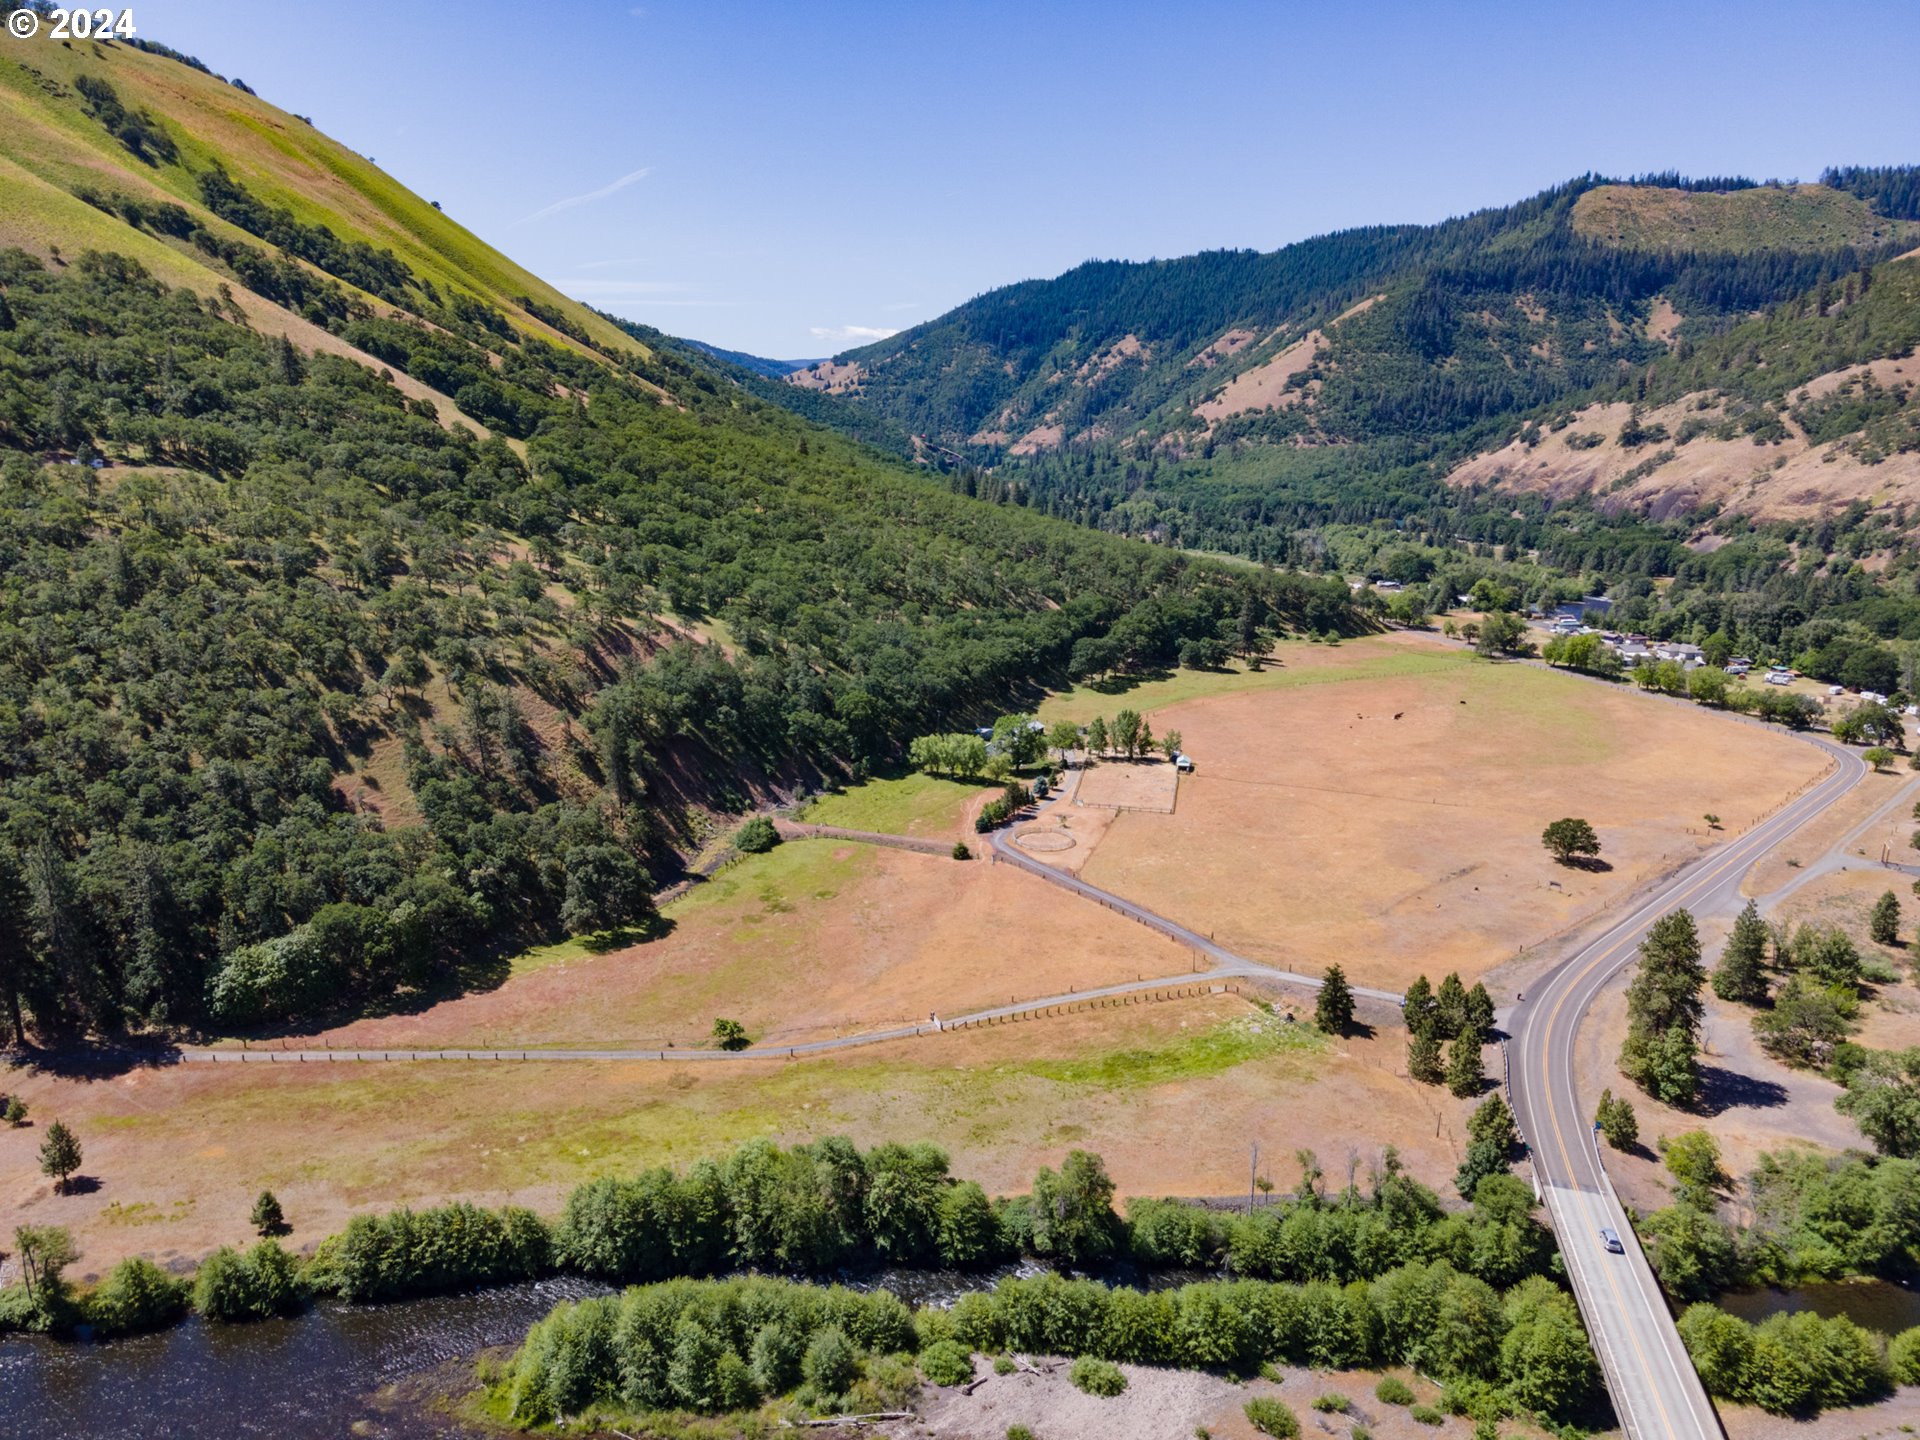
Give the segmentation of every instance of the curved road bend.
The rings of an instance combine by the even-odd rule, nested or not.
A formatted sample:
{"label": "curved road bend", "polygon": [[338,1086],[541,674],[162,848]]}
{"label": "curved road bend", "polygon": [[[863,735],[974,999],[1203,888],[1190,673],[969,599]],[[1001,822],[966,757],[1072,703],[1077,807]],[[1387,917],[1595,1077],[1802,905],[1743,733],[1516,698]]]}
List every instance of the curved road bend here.
{"label": "curved road bend", "polygon": [[[1724,1432],[1678,1336],[1670,1311],[1604,1170],[1576,1083],[1575,1031],[1598,995],[1635,957],[1638,945],[1653,921],[1681,906],[1700,914],[1734,913],[1744,902],[1739,883],[1756,861],[1851,790],[1868,771],[1858,755],[1822,740],[1807,738],[1837,759],[1834,770],[1757,827],[1685,866],[1630,913],[1536,982],[1505,1022],[1516,1057],[1510,1074],[1513,1105],[1574,1287],[1620,1419],[1632,1440],[1719,1440]],[[1614,1230],[1626,1253],[1609,1253],[1598,1235],[1602,1226]]]}
{"label": "curved road bend", "polygon": [[[992,833],[991,844],[996,856],[1021,869],[1104,906],[1203,954],[1213,963],[1205,976],[1258,978],[1318,990],[1322,984],[1319,978],[1267,965],[1242,957],[1220,946],[1207,937],[1135,903],[1028,856],[1012,843],[1010,831],[1003,828]],[[1354,996],[1400,1006],[1403,998],[1398,992],[1355,985],[1350,987]]]}

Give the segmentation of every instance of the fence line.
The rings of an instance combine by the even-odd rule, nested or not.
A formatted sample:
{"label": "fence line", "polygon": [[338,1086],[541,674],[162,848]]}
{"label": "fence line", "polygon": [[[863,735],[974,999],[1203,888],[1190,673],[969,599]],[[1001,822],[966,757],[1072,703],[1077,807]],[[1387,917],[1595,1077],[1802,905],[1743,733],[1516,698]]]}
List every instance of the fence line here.
{"label": "fence line", "polygon": [[954,842],[921,837],[895,835],[829,826],[808,824],[780,819],[774,823],[784,839],[818,838],[825,839],[841,839],[942,856],[950,855]]}
{"label": "fence line", "polygon": [[1026,1009],[961,1018],[941,1022],[943,1030],[986,1028],[1041,1018],[1051,1018],[1091,1010],[1123,1007],[1127,1005],[1159,1003],[1229,993],[1240,995],[1244,993],[1238,983],[1231,981],[1215,981],[1175,985],[1155,990],[1135,991]]}

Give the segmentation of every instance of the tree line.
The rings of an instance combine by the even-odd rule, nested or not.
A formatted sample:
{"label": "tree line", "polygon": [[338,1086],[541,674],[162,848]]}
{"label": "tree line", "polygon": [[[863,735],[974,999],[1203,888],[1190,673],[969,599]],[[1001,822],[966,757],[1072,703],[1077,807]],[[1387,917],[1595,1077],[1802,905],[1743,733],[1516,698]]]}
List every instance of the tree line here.
{"label": "tree line", "polygon": [[[155,1281],[145,1261],[126,1261],[93,1291],[77,1292],[62,1273],[78,1258],[63,1229],[25,1226],[13,1237],[27,1280],[0,1292],[0,1328],[63,1330],[84,1322],[122,1330],[171,1323],[191,1302],[212,1320],[242,1320],[291,1311],[313,1294],[371,1303],[566,1273],[626,1284],[754,1270],[816,1277],[877,1264],[979,1271],[1028,1256],[1056,1267],[1092,1271],[1123,1262],[1150,1269],[1223,1269],[1244,1278],[1341,1286],[1371,1280],[1403,1264],[1437,1264],[1502,1289],[1553,1270],[1553,1246],[1523,1182],[1503,1173],[1479,1180],[1466,1210],[1451,1210],[1403,1169],[1390,1148],[1371,1172],[1331,1189],[1315,1156],[1301,1151],[1298,1192],[1241,1214],[1168,1200],[1136,1199],[1123,1216],[1114,1206],[1115,1187],[1098,1155],[1076,1150],[1036,1174],[1028,1194],[990,1199],[978,1183],[951,1175],[947,1155],[931,1143],[884,1143],[863,1152],[842,1137],[786,1148],[761,1139],[679,1173],[661,1166],[636,1175],[599,1177],[576,1187],[552,1222],[516,1206],[494,1211],[466,1204],[358,1216],[301,1263],[279,1246],[285,1215],[269,1194],[256,1206],[257,1245],[216,1251],[193,1281]],[[132,1325],[122,1294],[148,1294],[147,1323]]]}
{"label": "tree line", "polygon": [[862,1294],[761,1279],[667,1283],[633,1288],[618,1296],[562,1304],[534,1327],[498,1383],[509,1415],[526,1426],[603,1407],[615,1415],[684,1408],[707,1413],[743,1409],[797,1389],[802,1405],[830,1410],[891,1354],[918,1354],[930,1376],[943,1351],[1061,1355],[1252,1374],[1267,1362],[1335,1370],[1409,1364],[1448,1382],[1448,1406],[1488,1423],[1518,1412],[1556,1420],[1588,1419],[1601,1405],[1598,1368],[1569,1295],[1539,1276],[1502,1293],[1437,1262],[1402,1266],[1365,1285],[1285,1284],[1250,1281],[1192,1283],[1170,1291],[1146,1292],[1054,1275],[1003,1278],[992,1289],[966,1293],[951,1309],[911,1312],[886,1290]]}

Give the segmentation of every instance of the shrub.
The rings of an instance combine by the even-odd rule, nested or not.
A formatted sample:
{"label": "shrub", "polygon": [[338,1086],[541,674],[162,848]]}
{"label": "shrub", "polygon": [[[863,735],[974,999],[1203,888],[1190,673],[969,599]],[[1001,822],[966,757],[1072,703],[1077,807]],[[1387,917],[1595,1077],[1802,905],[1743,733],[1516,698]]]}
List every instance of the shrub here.
{"label": "shrub", "polygon": [[972,857],[972,852],[964,841],[955,841],[951,853],[953,859],[957,861],[969,861]]}
{"label": "shrub", "polygon": [[1247,1401],[1243,1408],[1249,1423],[1261,1434],[1281,1440],[1293,1440],[1300,1435],[1299,1421],[1293,1410],[1283,1402],[1272,1397],[1257,1397]]}
{"label": "shrub", "polygon": [[996,1375],[1003,1376],[1014,1373],[1018,1368],[1017,1363],[1009,1356],[1003,1354],[995,1357],[993,1364],[993,1370]]}
{"label": "shrub", "polygon": [[744,1049],[751,1043],[747,1031],[742,1023],[736,1020],[724,1017],[715,1019],[711,1033],[711,1037],[716,1047],[723,1050],[734,1051]]}
{"label": "shrub", "polygon": [[1374,1392],[1377,1399],[1384,1403],[1402,1406],[1412,1405],[1416,1398],[1415,1393],[1403,1380],[1395,1376],[1385,1376],[1377,1384]]}
{"label": "shrub", "polygon": [[1084,1355],[1072,1364],[1069,1373],[1069,1381],[1079,1390],[1098,1397],[1109,1398],[1119,1395],[1127,1388],[1127,1379],[1117,1366],[1111,1362]]}
{"label": "shrub", "polygon": [[733,842],[735,848],[743,854],[759,854],[769,851],[780,843],[780,836],[772,820],[765,816],[755,816],[746,821],[735,834]]}
{"label": "shrub", "polygon": [[244,1323],[292,1313],[302,1302],[295,1259],[272,1240],[262,1240],[244,1254],[223,1246],[203,1261],[196,1276],[193,1294],[195,1307],[206,1320],[218,1323]]}
{"label": "shrub", "polygon": [[1225,1247],[1225,1226],[1221,1216],[1204,1208],[1171,1200],[1143,1198],[1128,1203],[1128,1246],[1134,1259],[1144,1265],[1159,1267],[1216,1268]]}
{"label": "shrub", "polygon": [[384,1214],[356,1216],[342,1233],[325,1241],[310,1267],[309,1284],[353,1302],[380,1301],[539,1278],[552,1268],[552,1243],[545,1224],[529,1210],[510,1206],[495,1213],[464,1202],[415,1212],[403,1209]]}
{"label": "shrub", "polygon": [[1022,1424],[1014,1424],[1007,1429],[1005,1440],[1036,1440],[1034,1433],[1030,1428]]}
{"label": "shrub", "polygon": [[973,1366],[971,1353],[956,1341],[942,1340],[934,1343],[921,1352],[919,1362],[921,1371],[932,1384],[943,1386],[958,1386],[973,1378]]}
{"label": "shrub", "polygon": [[150,1261],[136,1257],[121,1261],[86,1299],[85,1312],[101,1336],[126,1335],[163,1328],[177,1320],[187,1307],[191,1287],[189,1282],[166,1274]]}
{"label": "shrub", "polygon": [[1311,1404],[1314,1410],[1324,1413],[1341,1413],[1348,1409],[1350,1402],[1347,1397],[1336,1392],[1328,1392],[1315,1397]]}
{"label": "shrub", "polygon": [[859,1356],[852,1343],[838,1326],[829,1326],[818,1333],[807,1347],[802,1359],[801,1368],[804,1379],[817,1396],[824,1398],[843,1396],[859,1375]]}
{"label": "shrub", "polygon": [[1920,1327],[1914,1327],[1903,1332],[1893,1338],[1888,1345],[1887,1360],[1889,1370],[1895,1382],[1902,1385],[1920,1385]]}
{"label": "shrub", "polygon": [[1411,1418],[1418,1423],[1429,1426],[1440,1426],[1444,1421],[1444,1413],[1433,1406],[1425,1405],[1413,1405],[1408,1412]]}
{"label": "shrub", "polygon": [[1881,1396],[1896,1375],[1896,1341],[1883,1358],[1875,1337],[1843,1317],[1823,1318],[1810,1312],[1773,1315],[1756,1328],[1708,1304],[1695,1304],[1681,1318],[1679,1331],[1708,1391],[1718,1397],[1751,1404],[1777,1414],[1811,1414],[1825,1407],[1856,1405]]}

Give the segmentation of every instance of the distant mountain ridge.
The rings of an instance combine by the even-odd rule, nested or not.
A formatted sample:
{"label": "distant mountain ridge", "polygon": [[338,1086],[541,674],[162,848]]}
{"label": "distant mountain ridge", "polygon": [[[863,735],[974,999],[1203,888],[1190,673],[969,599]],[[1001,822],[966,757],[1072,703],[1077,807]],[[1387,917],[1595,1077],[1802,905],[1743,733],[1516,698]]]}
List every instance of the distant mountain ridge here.
{"label": "distant mountain ridge", "polygon": [[781,360],[767,358],[740,351],[728,349],[693,339],[688,339],[684,342],[714,358],[740,367],[770,379],[780,379],[792,373],[821,363],[821,359]]}
{"label": "distant mountain ridge", "polygon": [[[1742,315],[1920,244],[1920,226],[1905,216],[1881,216],[1853,192],[1826,186],[1754,186],[1722,192],[1608,182],[1589,176],[1517,204],[1427,226],[1373,226],[1310,239],[1273,252],[1222,251],[1153,262],[1092,261],[1054,279],[1022,282],[988,292],[936,319],[790,375],[794,383],[853,395],[919,434],[989,461],[1009,452],[1138,435],[1176,443],[1234,415],[1295,408],[1263,393],[1259,404],[1217,403],[1230,385],[1377,294],[1380,307],[1361,385],[1427,383],[1405,364],[1494,359],[1519,376],[1514,393],[1445,418],[1455,421],[1578,387],[1620,359],[1637,365],[1655,358],[1675,334],[1709,332]],[[1367,439],[1406,428],[1378,415],[1305,420],[1316,406],[1303,404],[1301,422],[1278,428],[1330,440]],[[1646,333],[1655,303],[1663,297],[1674,311],[1663,336]],[[1302,391],[1324,376],[1290,366]],[[1663,198],[1658,214],[1632,202],[1643,195]],[[1196,423],[1195,412],[1212,403],[1211,422]]]}
{"label": "distant mountain ridge", "polygon": [[[1431,478],[1518,435],[1528,418],[1655,385],[1676,359],[1782,305],[1820,306],[1833,370],[1885,357],[1862,350],[1838,315],[1862,277],[1920,247],[1920,168],[1830,169],[1816,185],[1654,176],[1623,182],[1588,175],[1521,202],[1428,226],[1375,226],[1313,238],[1272,252],[1224,251],[1148,263],[1092,261],[1051,280],[1025,281],[988,292],[929,322],[787,376],[791,384],[834,394],[901,425],[924,445],[997,470],[1057,512],[1113,528],[1238,548],[1246,525],[1227,514],[1218,487],[1231,486],[1235,504],[1298,511],[1303,495],[1322,516],[1349,477],[1426,470]],[[1848,479],[1834,494],[1874,488]]]}

